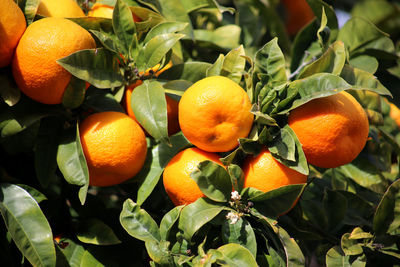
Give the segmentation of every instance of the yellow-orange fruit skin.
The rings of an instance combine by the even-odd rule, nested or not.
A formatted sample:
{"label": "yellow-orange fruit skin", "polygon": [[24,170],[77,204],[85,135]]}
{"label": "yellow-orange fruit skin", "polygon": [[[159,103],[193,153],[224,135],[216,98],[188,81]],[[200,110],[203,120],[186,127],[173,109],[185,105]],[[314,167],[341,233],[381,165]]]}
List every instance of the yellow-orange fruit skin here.
{"label": "yellow-orange fruit skin", "polygon": [[366,143],[368,136],[369,128],[369,124],[367,116],[364,110],[354,97],[344,91],[337,94],[330,96],[313,100],[291,111],[288,119],[288,123],[295,133],[302,145],[306,158],[309,163],[318,167],[329,168],[334,168],[351,162],[359,155]]}
{"label": "yellow-orange fruit skin", "polygon": [[238,139],[247,137],[252,127],[253,120],[253,116],[250,112],[251,107],[251,103],[247,94],[239,85],[226,77],[218,76],[211,76],[203,79],[197,82],[187,89],[182,96],[179,102],[179,124],[183,133],[187,139],[197,147],[208,152],[226,152],[233,149],[238,146]]}
{"label": "yellow-orange fruit skin", "polygon": [[279,187],[294,184],[299,184],[307,182],[307,176],[296,171],[282,164],[275,159],[273,157],[269,151],[265,147],[256,157],[250,156],[246,159],[243,165],[243,170],[245,178],[244,187],[252,187],[262,191],[267,192],[279,188]]}
{"label": "yellow-orange fruit skin", "polygon": [[109,186],[119,184],[135,176],[143,167],[147,152],[147,145],[145,135],[140,126],[131,118],[124,113],[116,112],[100,112],[88,116],[80,125],[80,139],[89,170],[89,177],[90,185],[99,186]]}
{"label": "yellow-orange fruit skin", "polygon": [[26,28],[26,23],[24,15],[22,11],[16,3],[12,0],[0,0],[0,67],[4,67],[10,64],[16,47],[18,43]]}
{"label": "yellow-orange fruit skin", "polygon": [[395,104],[391,103],[390,104],[390,111],[389,115],[396,123],[400,128],[400,110]]}
{"label": "yellow-orange fruit skin", "polygon": [[[88,13],[88,16],[92,17],[96,17],[112,19],[114,7],[112,6],[106,5],[99,3],[95,3],[92,7]],[[132,16],[135,22],[140,22],[141,20],[138,16],[133,13],[132,12]]]}
{"label": "yellow-orange fruit skin", "polygon": [[163,182],[165,190],[175,206],[189,204],[204,196],[194,180],[189,176],[197,167],[200,162],[207,160],[213,161],[221,165],[222,165],[217,154],[203,151],[197,148],[189,148],[180,152],[172,158],[166,167],[163,174]]}
{"label": "yellow-orange fruit skin", "polygon": [[37,14],[48,17],[70,18],[79,17],[84,17],[85,15],[83,11],[75,0],[41,0],[39,5],[38,7]]}
{"label": "yellow-orange fruit skin", "polygon": [[55,61],[83,49],[95,48],[96,44],[89,32],[77,24],[67,19],[50,17],[42,19],[34,22],[28,27],[20,40],[15,52],[12,63],[12,67],[13,75],[18,86],[25,95],[41,103],[48,104],[60,104],[65,90],[71,78],[71,74]]}

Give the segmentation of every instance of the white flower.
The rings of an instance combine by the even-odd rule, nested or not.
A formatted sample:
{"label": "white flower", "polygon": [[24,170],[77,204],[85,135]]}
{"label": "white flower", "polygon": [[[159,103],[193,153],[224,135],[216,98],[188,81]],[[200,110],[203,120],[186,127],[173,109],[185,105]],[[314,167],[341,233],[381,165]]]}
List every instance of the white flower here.
{"label": "white flower", "polygon": [[237,192],[239,191],[232,191],[231,194],[231,199],[234,200],[241,200],[241,197],[239,193]]}
{"label": "white flower", "polygon": [[240,215],[234,212],[229,212],[226,217],[229,221],[230,219],[230,224],[234,224],[239,220],[240,216]]}

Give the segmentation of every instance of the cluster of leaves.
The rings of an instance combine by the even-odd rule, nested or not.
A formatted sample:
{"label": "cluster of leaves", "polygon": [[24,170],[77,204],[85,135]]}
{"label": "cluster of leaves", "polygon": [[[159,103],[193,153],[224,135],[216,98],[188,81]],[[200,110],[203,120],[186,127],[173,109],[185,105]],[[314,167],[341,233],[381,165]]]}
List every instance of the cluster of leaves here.
{"label": "cluster of leaves", "polygon": [[[0,211],[5,222],[0,232],[0,242],[6,266],[16,266],[24,257],[34,266],[145,266],[258,266],[303,266],[317,261],[320,265],[335,266],[377,264],[392,265],[400,262],[399,227],[400,184],[398,178],[400,167],[399,128],[389,116],[389,105],[382,96],[398,95],[391,84],[400,84],[398,48],[394,45],[400,10],[398,4],[385,1],[366,0],[355,5],[351,12],[354,16],[340,29],[331,1],[307,0],[317,17],[303,28],[291,43],[278,12],[278,1],[252,0],[240,1],[116,0],[112,19],[92,18],[77,18],[73,20],[90,31],[96,39],[99,48],[79,51],[57,62],[74,75],[60,106],[41,105],[20,94],[7,67],[0,70],[1,94],[4,101],[0,104],[1,163]],[[206,196],[187,206],[174,207],[165,194],[160,178],[169,160],[181,150],[191,145],[181,133],[168,137],[165,93],[177,98],[194,82],[212,75],[225,75],[245,88],[253,104],[254,126],[248,138],[240,139],[236,150],[221,155],[225,168],[208,161],[202,162],[191,175]],[[299,141],[286,122],[288,113],[293,109],[314,99],[335,94],[346,89],[357,98],[366,110],[371,124],[370,138],[364,150],[353,163],[333,169],[318,169],[308,165]],[[79,137],[78,122],[90,113],[113,110],[124,112],[120,103],[126,87],[140,80],[144,82],[133,91],[132,106],[137,119],[148,133],[148,154],[143,168],[133,181],[109,188],[89,188],[89,176]],[[246,156],[258,153],[265,146],[283,164],[309,176],[309,183],[287,186],[265,193],[252,188],[243,188],[243,173],[239,165]],[[34,20],[38,0],[20,2],[29,24]],[[173,67],[157,74],[168,62],[173,62]],[[141,22],[133,22],[132,12],[141,18]],[[300,196],[298,204],[287,213]],[[85,91],[86,81],[92,85]],[[380,12],[369,12],[379,8]]]}

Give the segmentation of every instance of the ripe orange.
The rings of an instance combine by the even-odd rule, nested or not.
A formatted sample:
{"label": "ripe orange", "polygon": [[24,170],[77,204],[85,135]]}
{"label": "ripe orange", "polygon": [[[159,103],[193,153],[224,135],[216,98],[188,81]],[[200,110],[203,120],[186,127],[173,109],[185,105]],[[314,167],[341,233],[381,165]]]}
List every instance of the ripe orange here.
{"label": "ripe orange", "polygon": [[46,104],[60,104],[65,90],[71,78],[71,74],[55,61],[77,51],[84,49],[95,48],[95,42],[91,35],[83,28],[77,24],[67,19],[61,18],[45,18],[34,22],[28,27],[19,42],[12,63],[13,74],[17,84],[23,93],[29,97],[39,102]]}
{"label": "ripe orange", "polygon": [[250,112],[251,107],[251,103],[247,94],[238,84],[227,78],[222,76],[211,76],[203,79],[195,83],[185,91],[179,103],[179,123],[182,131],[186,138],[193,144],[203,150],[211,152],[225,152],[234,149],[238,144],[238,139],[246,137],[252,128],[253,116]]}
{"label": "ripe orange", "polygon": [[0,0],[0,59],[0,67],[4,67],[10,64],[16,47],[18,43],[26,28],[26,23],[24,15],[22,11],[16,3],[12,0]]}
{"label": "ripe orange", "polygon": [[147,145],[145,135],[140,126],[131,118],[123,113],[117,112],[100,112],[88,116],[84,121],[80,123],[80,138],[83,150],[87,163],[89,171],[90,185],[99,186],[109,186],[119,184],[135,176],[142,168],[146,157],[147,149]]}
{"label": "ripe orange", "polygon": [[390,104],[390,111],[389,115],[396,123],[400,128],[400,110],[395,104],[391,103]]}
{"label": "ripe orange", "polygon": [[[88,16],[93,17],[107,18],[112,19],[114,7],[112,6],[106,5],[99,3],[95,3],[92,7],[88,13]],[[140,22],[141,20],[138,16],[133,13],[132,14],[133,18],[135,22]]]}
{"label": "ripe orange", "polygon": [[312,20],[315,16],[312,10],[306,1],[307,0],[282,0],[286,13],[287,17],[285,25],[287,31],[290,35],[294,35],[303,27]]}
{"label": "ripe orange", "polygon": [[83,11],[80,7],[75,0],[41,0],[39,5],[38,7],[37,14],[48,17],[58,17],[63,18],[84,17],[85,15]]}
{"label": "ripe orange", "polygon": [[282,164],[275,159],[266,147],[255,157],[250,156],[246,159],[243,165],[243,170],[245,178],[244,187],[253,187],[262,191],[267,192],[278,188],[282,186],[294,184],[307,183],[307,176],[296,171]]}
{"label": "ripe orange", "polygon": [[364,110],[354,97],[344,91],[337,94],[330,96],[313,100],[291,111],[289,116],[288,123],[296,134],[302,146],[308,162],[316,166],[326,168],[334,168],[349,163],[355,159],[364,147],[368,138],[369,128],[368,118]]}
{"label": "ripe orange", "polygon": [[204,196],[194,180],[189,175],[195,170],[200,162],[207,160],[213,161],[221,165],[222,165],[217,154],[203,151],[197,148],[189,148],[180,152],[172,158],[166,167],[163,174],[163,181],[166,192],[172,201],[176,206],[181,205],[189,204]]}

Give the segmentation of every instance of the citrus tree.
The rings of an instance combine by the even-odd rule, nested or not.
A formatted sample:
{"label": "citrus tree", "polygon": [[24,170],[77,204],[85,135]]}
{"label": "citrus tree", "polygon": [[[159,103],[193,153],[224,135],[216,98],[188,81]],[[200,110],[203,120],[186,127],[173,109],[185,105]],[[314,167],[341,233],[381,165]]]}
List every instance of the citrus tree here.
{"label": "citrus tree", "polygon": [[400,6],[396,1],[382,0],[341,1],[321,0],[104,0],[100,1],[0,0],[0,209],[0,244],[1,266],[329,266],[400,266],[400,109],[400,61],[399,57]]}

